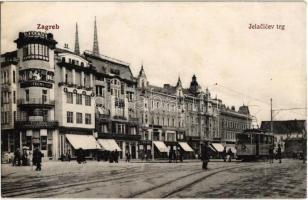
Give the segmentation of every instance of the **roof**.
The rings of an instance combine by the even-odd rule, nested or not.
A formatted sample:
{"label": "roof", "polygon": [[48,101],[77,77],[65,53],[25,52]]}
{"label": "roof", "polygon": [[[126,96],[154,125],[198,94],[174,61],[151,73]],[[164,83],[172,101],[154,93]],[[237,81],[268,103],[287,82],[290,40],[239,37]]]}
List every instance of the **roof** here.
{"label": "roof", "polygon": [[135,78],[134,78],[130,68],[129,64],[103,55],[92,54],[90,51],[85,51],[84,54],[87,60],[91,62],[93,66],[95,66],[98,73],[107,74],[113,74],[122,78],[123,79],[129,80],[131,81],[135,81]]}
{"label": "roof", "polygon": [[174,95],[176,91],[176,88],[174,86],[170,86],[170,85],[166,87],[160,87],[152,85],[148,85],[148,89],[151,90],[152,88],[154,92],[164,93],[165,94],[170,95]]}
{"label": "roof", "polygon": [[[294,132],[298,132],[300,133],[304,130],[306,130],[306,120],[285,120],[283,121],[273,121],[273,132],[276,134],[285,134]],[[261,129],[263,129],[269,131],[271,130],[271,121],[262,121],[261,125]]]}

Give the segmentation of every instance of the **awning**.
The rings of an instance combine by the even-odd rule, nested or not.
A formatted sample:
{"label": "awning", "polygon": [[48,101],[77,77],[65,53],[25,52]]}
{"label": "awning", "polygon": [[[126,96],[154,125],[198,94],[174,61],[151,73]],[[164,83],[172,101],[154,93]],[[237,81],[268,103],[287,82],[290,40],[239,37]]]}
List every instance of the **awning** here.
{"label": "awning", "polygon": [[183,149],[184,151],[189,152],[194,152],[194,150],[185,142],[179,142],[179,144]]}
{"label": "awning", "polygon": [[168,148],[165,144],[164,142],[160,141],[153,141],[154,145],[157,147],[160,152],[169,152],[168,149]]}
{"label": "awning", "polygon": [[81,149],[85,150],[96,149],[101,149],[100,146],[92,135],[84,135],[70,134],[66,134],[66,137],[70,143],[73,147],[75,149],[83,148]]}
{"label": "awning", "polygon": [[109,151],[113,151],[118,150],[116,151],[121,151],[121,149],[118,145],[114,139],[98,139],[99,144],[102,146],[102,150]]}
{"label": "awning", "polygon": [[218,143],[212,143],[212,146],[219,152],[223,152],[224,148],[224,146],[222,144]]}

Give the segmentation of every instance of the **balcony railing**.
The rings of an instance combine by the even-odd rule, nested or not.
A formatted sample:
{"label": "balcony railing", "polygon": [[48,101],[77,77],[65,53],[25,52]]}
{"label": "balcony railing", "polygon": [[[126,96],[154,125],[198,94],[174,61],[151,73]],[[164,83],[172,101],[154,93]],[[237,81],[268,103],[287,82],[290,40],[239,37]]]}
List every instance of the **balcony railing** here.
{"label": "balcony railing", "polygon": [[114,119],[119,120],[127,120],[127,118],[123,116],[114,116]]}
{"label": "balcony railing", "polygon": [[53,106],[55,105],[55,101],[53,100],[46,99],[40,98],[32,98],[26,99],[22,98],[24,99],[18,99],[17,104],[20,105],[53,105]]}
{"label": "balcony railing", "polygon": [[41,128],[52,129],[58,127],[58,121],[52,121],[54,120],[46,121],[34,121],[24,120],[19,120],[15,122],[15,127],[21,129],[28,129]]}
{"label": "balcony railing", "polygon": [[120,134],[104,133],[98,133],[98,134],[100,138],[111,139],[126,140],[132,140],[139,141],[141,139],[141,135],[134,135],[124,134]]}

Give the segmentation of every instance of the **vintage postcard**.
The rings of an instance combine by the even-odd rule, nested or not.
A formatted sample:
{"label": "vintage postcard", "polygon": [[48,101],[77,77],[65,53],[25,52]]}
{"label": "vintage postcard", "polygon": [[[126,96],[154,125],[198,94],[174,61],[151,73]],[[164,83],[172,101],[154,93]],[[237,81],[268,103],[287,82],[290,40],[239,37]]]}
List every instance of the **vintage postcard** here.
{"label": "vintage postcard", "polygon": [[220,198],[298,198],[307,199],[307,166],[306,162],[307,130],[306,29],[306,4],[302,2],[1,2],[1,197],[6,198]]}

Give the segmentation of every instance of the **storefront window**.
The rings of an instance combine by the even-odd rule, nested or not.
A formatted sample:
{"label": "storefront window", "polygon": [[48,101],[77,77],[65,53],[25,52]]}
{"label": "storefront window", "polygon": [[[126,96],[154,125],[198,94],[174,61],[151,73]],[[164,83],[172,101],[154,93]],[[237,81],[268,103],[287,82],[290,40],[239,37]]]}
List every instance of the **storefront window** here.
{"label": "storefront window", "polygon": [[41,136],[41,150],[47,150],[47,136]]}

